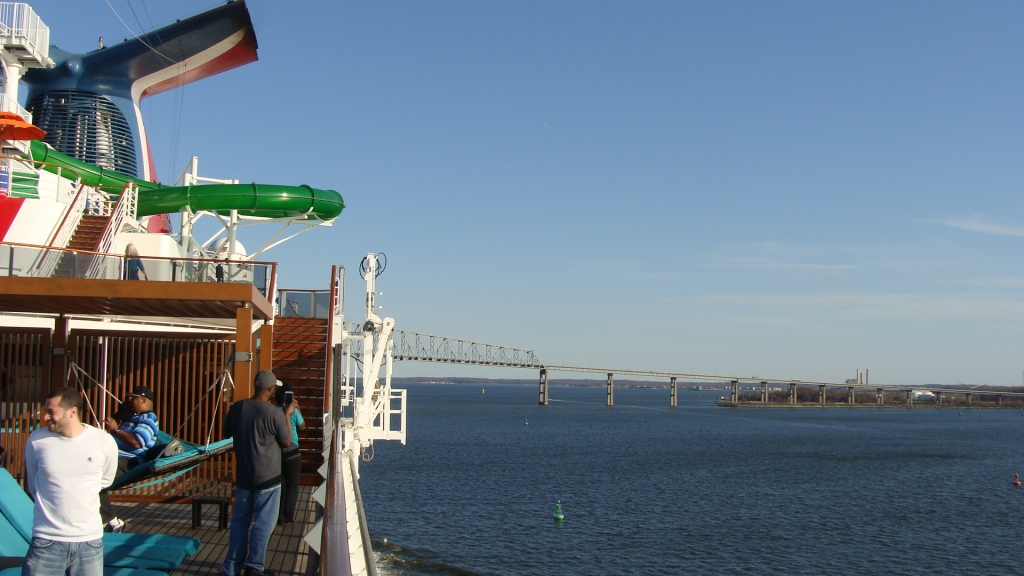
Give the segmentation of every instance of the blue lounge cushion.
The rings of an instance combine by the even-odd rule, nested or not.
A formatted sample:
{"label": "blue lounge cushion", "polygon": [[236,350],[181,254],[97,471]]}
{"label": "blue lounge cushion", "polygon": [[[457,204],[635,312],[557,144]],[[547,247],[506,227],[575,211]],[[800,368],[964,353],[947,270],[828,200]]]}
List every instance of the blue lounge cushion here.
{"label": "blue lounge cushion", "polygon": [[[103,572],[104,576],[167,576],[167,573],[146,569],[123,568],[111,567],[105,567]],[[20,567],[15,568],[10,568],[0,571],[0,576],[21,576],[22,572]]]}
{"label": "blue lounge cushion", "polygon": [[191,556],[196,553],[201,543],[198,539],[192,537],[157,534],[117,533],[106,533],[103,538],[105,547],[109,548],[114,547],[149,548],[155,547],[164,548],[179,549],[184,552],[185,556]]}
{"label": "blue lounge cushion", "polygon": [[[153,534],[121,533],[115,534],[104,534],[104,565],[111,567],[174,570],[186,557],[195,554],[200,544],[196,538]],[[23,556],[27,553],[32,531],[33,502],[6,469],[0,468],[0,511],[3,516],[0,520],[0,556]]]}
{"label": "blue lounge cushion", "polygon": [[6,469],[0,467],[0,511],[21,536],[26,543],[31,541],[34,510],[34,504],[21,486],[10,474]]}
{"label": "blue lounge cushion", "polygon": [[24,556],[28,551],[28,543],[5,517],[0,516],[0,556]]}
{"label": "blue lounge cushion", "polygon": [[107,546],[105,541],[104,552],[104,565],[112,567],[128,567],[153,569],[171,571],[178,567],[185,558],[185,552],[181,549],[175,548],[153,547],[137,548],[121,546]]}
{"label": "blue lounge cushion", "polygon": [[18,533],[6,518],[0,517],[0,556],[14,557],[23,556],[29,552],[29,542]]}

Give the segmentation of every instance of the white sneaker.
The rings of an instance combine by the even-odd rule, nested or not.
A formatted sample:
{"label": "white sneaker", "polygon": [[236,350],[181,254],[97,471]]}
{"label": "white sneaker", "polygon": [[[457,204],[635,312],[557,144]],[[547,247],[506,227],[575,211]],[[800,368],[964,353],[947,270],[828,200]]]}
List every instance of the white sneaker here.
{"label": "white sneaker", "polygon": [[125,522],[118,518],[113,518],[105,527],[106,532],[116,533],[120,533],[124,531],[125,526]]}

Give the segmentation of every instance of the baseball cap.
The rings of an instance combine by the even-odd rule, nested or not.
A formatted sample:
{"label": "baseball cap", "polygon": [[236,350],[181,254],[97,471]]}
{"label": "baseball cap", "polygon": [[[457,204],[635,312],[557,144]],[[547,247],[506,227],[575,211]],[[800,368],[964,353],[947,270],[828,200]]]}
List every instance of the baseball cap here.
{"label": "baseball cap", "polygon": [[134,388],[131,393],[127,394],[127,397],[141,396],[155,402],[155,396],[149,387],[144,385],[141,385]]}
{"label": "baseball cap", "polygon": [[257,373],[254,382],[255,388],[268,388],[281,385],[272,371],[264,370]]}

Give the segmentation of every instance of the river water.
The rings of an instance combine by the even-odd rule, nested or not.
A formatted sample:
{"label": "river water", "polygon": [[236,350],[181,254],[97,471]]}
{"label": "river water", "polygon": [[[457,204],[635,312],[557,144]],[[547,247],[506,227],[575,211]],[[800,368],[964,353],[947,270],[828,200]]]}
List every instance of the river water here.
{"label": "river water", "polygon": [[[668,408],[668,390],[616,389],[616,406],[606,407],[604,388],[551,387],[551,406],[538,407],[536,386],[412,384],[408,387],[408,445],[378,441],[372,461],[361,463],[361,490],[381,575],[451,574],[507,575],[544,574],[1024,574],[1022,515],[1023,489],[1012,486],[1014,472],[1024,473],[1021,445],[1024,415],[1020,410],[720,408],[713,403],[724,391],[680,391],[678,408]],[[566,521],[553,521],[556,500],[562,503]]]}

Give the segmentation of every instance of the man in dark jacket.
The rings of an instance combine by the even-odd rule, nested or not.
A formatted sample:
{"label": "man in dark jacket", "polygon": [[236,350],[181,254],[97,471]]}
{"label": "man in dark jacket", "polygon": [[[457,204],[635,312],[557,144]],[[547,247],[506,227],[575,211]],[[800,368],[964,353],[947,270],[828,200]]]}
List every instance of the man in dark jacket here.
{"label": "man in dark jacket", "polygon": [[270,404],[278,382],[272,371],[260,371],[255,378],[255,392],[252,398],[232,404],[224,420],[224,435],[232,437],[236,471],[236,482],[234,508],[230,529],[229,547],[222,569],[223,575],[238,576],[244,568],[244,576],[259,576],[272,573],[263,571],[267,547],[278,516],[281,491],[281,449],[290,446],[292,433],[290,422],[292,406],[283,411]]}

